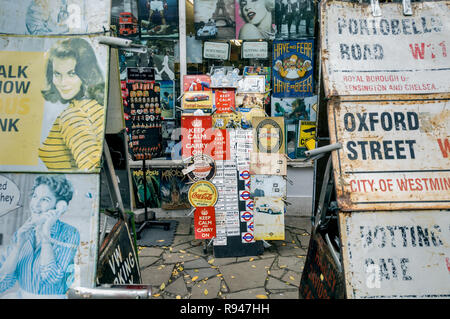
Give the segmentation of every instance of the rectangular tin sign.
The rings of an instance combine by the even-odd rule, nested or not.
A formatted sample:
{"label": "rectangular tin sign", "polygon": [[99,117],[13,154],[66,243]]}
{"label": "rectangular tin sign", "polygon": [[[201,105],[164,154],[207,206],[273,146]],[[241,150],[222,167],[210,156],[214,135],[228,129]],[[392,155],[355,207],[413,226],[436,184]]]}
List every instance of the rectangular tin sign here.
{"label": "rectangular tin sign", "polygon": [[322,37],[321,50],[326,96],[345,95],[413,94],[429,94],[450,92],[450,79],[447,74],[450,69],[450,58],[448,54],[448,38],[450,22],[450,9],[447,1],[412,3],[413,16],[403,16],[402,3],[386,3],[381,5],[382,17],[373,17],[370,3],[356,5],[352,3],[339,1],[327,1],[322,3]]}
{"label": "rectangular tin sign", "polygon": [[342,246],[343,262],[345,273],[347,298],[450,298],[450,262],[449,258],[450,238],[450,213],[446,211],[401,211],[397,212],[385,211],[383,212],[339,213]]}
{"label": "rectangular tin sign", "polygon": [[424,101],[333,102],[328,105],[328,113],[331,143],[342,143],[342,148],[333,152],[333,165],[338,204],[343,211],[375,210],[426,209],[450,209],[450,142],[449,138],[450,126],[450,112],[448,100],[422,100]]}

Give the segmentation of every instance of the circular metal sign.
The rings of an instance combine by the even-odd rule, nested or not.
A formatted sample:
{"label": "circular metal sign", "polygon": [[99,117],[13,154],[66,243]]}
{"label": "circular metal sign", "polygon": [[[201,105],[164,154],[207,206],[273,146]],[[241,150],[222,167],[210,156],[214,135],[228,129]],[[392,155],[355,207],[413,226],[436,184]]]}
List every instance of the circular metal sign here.
{"label": "circular metal sign", "polygon": [[257,125],[256,129],[256,133],[257,151],[265,153],[277,153],[282,146],[283,142],[283,131],[279,124],[274,120],[269,118],[263,120]]}
{"label": "circular metal sign", "polygon": [[188,194],[188,199],[190,203],[193,207],[210,207],[215,205],[217,201],[218,197],[217,189],[211,182],[202,180],[203,181],[198,181],[193,184],[190,188]]}
{"label": "circular metal sign", "polygon": [[209,181],[213,179],[216,173],[216,165],[214,160],[210,156],[203,154],[199,155],[193,156],[186,161],[188,166],[185,170],[188,177],[191,181],[196,182],[200,180],[205,180]]}

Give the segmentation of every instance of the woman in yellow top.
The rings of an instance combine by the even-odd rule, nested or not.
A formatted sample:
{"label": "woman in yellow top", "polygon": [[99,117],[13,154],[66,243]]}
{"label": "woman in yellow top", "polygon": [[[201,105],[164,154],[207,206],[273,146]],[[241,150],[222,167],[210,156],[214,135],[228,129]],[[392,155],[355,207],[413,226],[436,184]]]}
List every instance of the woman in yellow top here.
{"label": "woman in yellow top", "polygon": [[71,38],[57,42],[50,50],[46,70],[46,87],[42,92],[44,99],[53,103],[57,102],[68,103],[68,105],[55,120],[47,137],[39,149],[39,157],[50,171],[90,171],[99,169],[102,150],[104,119],[104,97],[105,83],[93,49],[87,41],[81,38]]}

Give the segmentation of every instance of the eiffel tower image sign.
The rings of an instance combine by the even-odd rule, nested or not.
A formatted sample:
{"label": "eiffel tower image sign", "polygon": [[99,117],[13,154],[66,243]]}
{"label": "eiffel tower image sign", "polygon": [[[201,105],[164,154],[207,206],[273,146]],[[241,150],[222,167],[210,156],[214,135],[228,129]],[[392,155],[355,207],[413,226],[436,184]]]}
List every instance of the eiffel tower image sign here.
{"label": "eiffel tower image sign", "polygon": [[[216,22],[217,26],[224,26],[228,27],[230,26],[234,26],[234,24],[232,20],[229,16],[226,11],[225,4],[224,0],[218,0],[217,4],[216,5],[216,9],[212,16],[212,17]],[[217,21],[221,21],[225,22],[225,25],[221,25],[217,24]]]}

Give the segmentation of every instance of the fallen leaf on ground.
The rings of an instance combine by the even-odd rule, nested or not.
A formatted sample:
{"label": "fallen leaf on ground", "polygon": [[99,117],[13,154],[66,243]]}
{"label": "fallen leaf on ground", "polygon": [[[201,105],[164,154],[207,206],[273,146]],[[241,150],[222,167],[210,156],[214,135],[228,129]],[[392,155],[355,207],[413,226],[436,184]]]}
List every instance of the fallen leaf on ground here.
{"label": "fallen leaf on ground", "polygon": [[254,258],[253,257],[249,259],[250,262],[254,260]]}
{"label": "fallen leaf on ground", "polygon": [[207,262],[210,264],[212,264],[213,263],[215,259],[211,259]]}
{"label": "fallen leaf on ground", "polygon": [[260,299],[268,299],[267,295],[259,294],[255,296],[257,297],[255,298]]}
{"label": "fallen leaf on ground", "polygon": [[181,299],[181,297],[182,296],[178,295],[177,294],[176,299]]}
{"label": "fallen leaf on ground", "polygon": [[198,276],[194,276],[192,279],[192,281],[196,281],[198,278]]}
{"label": "fallen leaf on ground", "polygon": [[295,278],[292,276],[288,277],[293,281],[295,281]]}
{"label": "fallen leaf on ground", "polygon": [[206,288],[204,291],[204,295],[208,295],[208,290]]}
{"label": "fallen leaf on ground", "polygon": [[160,290],[163,290],[165,287],[165,283],[162,283],[160,287]]}

